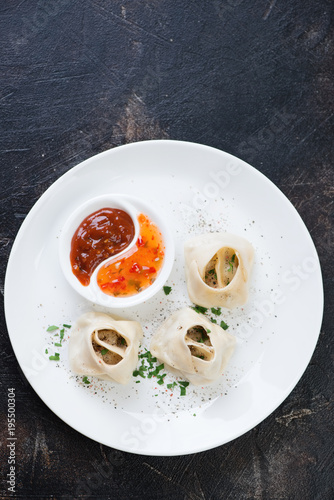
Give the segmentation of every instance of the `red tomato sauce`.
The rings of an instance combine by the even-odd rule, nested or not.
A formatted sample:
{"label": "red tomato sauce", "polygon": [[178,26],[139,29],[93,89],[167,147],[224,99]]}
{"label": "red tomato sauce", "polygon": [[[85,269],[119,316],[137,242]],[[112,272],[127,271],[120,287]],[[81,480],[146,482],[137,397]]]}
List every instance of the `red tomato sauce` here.
{"label": "red tomato sauce", "polygon": [[119,253],[129,246],[134,237],[135,229],[133,221],[129,214],[122,210],[111,208],[103,208],[87,216],[81,223],[73,235],[71,243],[70,259],[73,272],[83,286],[89,286],[91,275],[99,264],[106,259]]}
{"label": "red tomato sauce", "polygon": [[134,295],[144,290],[153,284],[163,264],[165,248],[161,233],[157,226],[144,214],[139,214],[138,219],[140,228],[138,240],[134,246],[121,256],[102,266],[99,270],[97,276],[97,282],[102,291],[107,294],[117,297],[122,297]]}

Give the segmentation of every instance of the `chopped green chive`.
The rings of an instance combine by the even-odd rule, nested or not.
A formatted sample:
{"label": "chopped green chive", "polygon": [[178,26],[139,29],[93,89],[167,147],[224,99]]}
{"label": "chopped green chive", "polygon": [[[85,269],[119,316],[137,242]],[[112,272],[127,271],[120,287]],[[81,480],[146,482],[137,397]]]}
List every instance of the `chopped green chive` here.
{"label": "chopped green chive", "polygon": [[60,360],[59,353],[55,353],[55,355],[51,356],[53,355],[49,356],[49,360],[53,360],[58,361]]}
{"label": "chopped green chive", "polygon": [[211,333],[211,330],[207,329],[206,331],[207,333]]}
{"label": "chopped green chive", "polygon": [[212,323],[217,324],[217,320],[213,318],[210,319]]}
{"label": "chopped green chive", "polygon": [[178,383],[175,382],[167,384],[167,388],[169,389],[173,389],[177,384]]}
{"label": "chopped green chive", "polygon": [[48,354],[48,349],[45,349],[45,354]]}
{"label": "chopped green chive", "polygon": [[165,294],[165,295],[169,295],[172,289],[172,287],[168,286],[163,286],[163,290]]}
{"label": "chopped green chive", "polygon": [[164,377],[168,374],[162,374],[164,375],[159,375],[159,380],[156,382],[160,385],[162,385],[164,382]]}
{"label": "chopped green chive", "polygon": [[71,325],[65,324],[63,324],[63,327],[68,328],[68,329],[71,328]]}
{"label": "chopped green chive", "polygon": [[205,314],[207,311],[209,309],[198,305],[195,305],[195,306],[191,308],[193,309],[198,313],[200,313]]}
{"label": "chopped green chive", "polygon": [[185,381],[180,381],[182,382],[178,382],[180,387],[180,396],[185,396],[186,394],[186,387],[190,386],[189,385],[189,382]]}
{"label": "chopped green chive", "polygon": [[136,377],[139,375],[140,376],[143,378],[145,378],[145,376],[142,371],[143,370],[136,370],[134,371],[133,372],[133,376]]}
{"label": "chopped green chive", "polygon": [[50,331],[58,330],[59,328],[58,326],[52,325],[47,328],[47,332],[52,332]]}
{"label": "chopped green chive", "polygon": [[62,344],[60,343],[55,343],[54,345],[58,347],[62,347]]}
{"label": "chopped green chive", "polygon": [[225,330],[230,326],[228,325],[222,320],[221,320],[220,324],[221,328],[223,328]]}
{"label": "chopped green chive", "polygon": [[101,353],[101,355],[105,355],[109,352],[108,349],[104,349],[100,351]]}
{"label": "chopped green chive", "polygon": [[233,270],[233,264],[235,260],[236,255],[234,253],[230,261],[228,261],[229,266],[228,271],[228,272],[232,272]]}
{"label": "chopped green chive", "polygon": [[217,308],[211,308],[211,312],[214,314],[219,316],[221,313],[221,308],[219,307]]}
{"label": "chopped green chive", "polygon": [[83,383],[85,384],[89,384],[92,383],[88,380],[87,376],[84,376],[82,379]]}

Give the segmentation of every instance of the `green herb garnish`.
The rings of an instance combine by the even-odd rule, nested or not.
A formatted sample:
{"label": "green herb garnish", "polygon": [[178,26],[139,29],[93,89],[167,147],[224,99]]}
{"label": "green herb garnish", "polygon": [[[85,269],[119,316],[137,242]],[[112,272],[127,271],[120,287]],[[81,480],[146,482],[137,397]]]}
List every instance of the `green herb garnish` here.
{"label": "green herb garnish", "polygon": [[180,387],[180,396],[185,396],[186,394],[186,387],[190,386],[189,385],[189,382],[185,381],[180,381],[182,382],[178,382]]}
{"label": "green herb garnish", "polygon": [[164,382],[164,377],[168,374],[163,374],[158,376],[159,380],[156,382],[160,385],[162,385]]}
{"label": "green herb garnish", "polygon": [[52,325],[47,328],[47,332],[52,332],[50,331],[58,330],[59,328],[58,326]]}
{"label": "green herb garnish", "polygon": [[221,329],[222,327],[225,331],[228,327],[229,329],[229,325],[227,325],[222,319],[220,323]]}
{"label": "green herb garnish", "polygon": [[100,351],[101,355],[105,355],[109,352],[108,349],[104,349]]}
{"label": "green herb garnish", "polygon": [[53,360],[58,361],[60,360],[59,353],[55,353],[55,355],[51,356],[53,355],[49,356],[49,360]]}
{"label": "green herb garnish", "polygon": [[207,311],[209,309],[198,305],[195,305],[195,306],[191,308],[195,310],[195,312],[205,314]]}
{"label": "green herb garnish", "polygon": [[62,347],[62,344],[60,343],[55,343],[54,345],[58,347]]}
{"label": "green herb garnish", "polygon": [[217,320],[213,318],[210,319],[212,323],[217,324]]}
{"label": "green herb garnish", "polygon": [[92,383],[88,380],[87,376],[84,376],[82,379],[83,383],[88,385],[88,384]]}
{"label": "green herb garnish", "polygon": [[45,354],[48,354],[48,349],[45,349]]}
{"label": "green herb garnish", "polygon": [[219,316],[221,313],[221,308],[219,307],[217,308],[211,308],[211,312],[214,314]]}
{"label": "green herb garnish", "polygon": [[165,295],[169,295],[172,289],[172,287],[168,286],[163,286],[163,290],[165,294]]}
{"label": "green herb garnish", "polygon": [[63,327],[68,328],[68,329],[71,328],[71,325],[65,324],[63,324]]}
{"label": "green herb garnish", "polygon": [[229,261],[228,262],[229,265],[228,272],[232,272],[233,270],[233,264],[235,260],[236,255],[234,254],[233,253],[231,260]]}

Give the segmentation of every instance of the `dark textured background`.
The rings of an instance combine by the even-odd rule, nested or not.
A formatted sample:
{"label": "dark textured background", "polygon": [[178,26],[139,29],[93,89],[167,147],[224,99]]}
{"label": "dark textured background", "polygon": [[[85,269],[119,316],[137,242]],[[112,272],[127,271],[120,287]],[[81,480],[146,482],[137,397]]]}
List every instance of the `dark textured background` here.
{"label": "dark textured background", "polygon": [[[334,10],[333,2],[324,0],[211,0],[52,0],[38,1],[13,0],[0,3],[1,86],[0,97],[1,202],[0,207],[0,282],[2,294],[6,264],[13,241],[24,218],[41,194],[68,169],[92,155],[124,143],[147,139],[166,138],[203,143],[229,152],[249,162],[276,183],[298,210],[314,239],[323,268],[326,308],[319,341],[309,367],[293,392],[275,412],[253,430],[227,445],[195,455],[169,458],[136,456],[111,449],[89,440],[66,425],[49,410],[29,386],[19,369],[9,341],[1,304],[1,471],[6,474],[6,428],[7,388],[14,385],[17,395],[17,498],[78,498],[82,496],[101,499],[304,499],[321,500],[334,498],[333,481],[333,274],[333,218]],[[2,498],[7,498],[4,480],[1,485]]]}

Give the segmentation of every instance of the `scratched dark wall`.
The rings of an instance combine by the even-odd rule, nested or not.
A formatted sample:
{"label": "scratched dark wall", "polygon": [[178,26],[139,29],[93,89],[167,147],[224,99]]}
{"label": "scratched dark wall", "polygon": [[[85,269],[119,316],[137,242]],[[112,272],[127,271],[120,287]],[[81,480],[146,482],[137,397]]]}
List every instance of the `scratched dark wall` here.
{"label": "scratched dark wall", "polygon": [[[169,499],[299,499],[324,500],[333,498],[333,272],[333,227],[334,3],[326,0],[255,0],[251,3],[244,0],[123,0],[59,0],[37,1],[11,0],[0,5],[0,110],[1,190],[0,213],[0,282],[2,294],[7,260],[14,238],[25,216],[39,197],[61,174],[91,155],[122,144],[145,139],[166,138],[204,143],[229,152],[249,162],[275,182],[297,208],[313,237],[322,263],[326,297],[326,309],[319,342],[310,364],[300,382],[284,403],[260,425],[235,441],[210,451],[190,456],[167,458],[142,457],[116,451],[91,441],[67,426],[48,409],[30,387],[21,373],[10,345],[1,304],[1,463],[5,465],[7,387],[15,386],[17,394],[17,498]],[[2,476],[2,498],[7,498],[6,485]]]}

